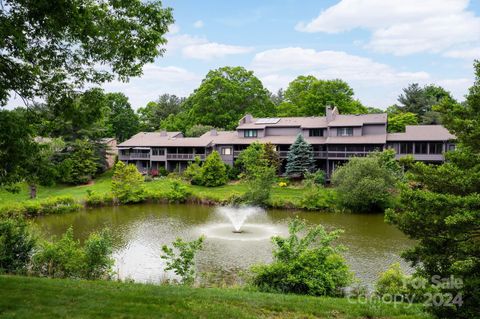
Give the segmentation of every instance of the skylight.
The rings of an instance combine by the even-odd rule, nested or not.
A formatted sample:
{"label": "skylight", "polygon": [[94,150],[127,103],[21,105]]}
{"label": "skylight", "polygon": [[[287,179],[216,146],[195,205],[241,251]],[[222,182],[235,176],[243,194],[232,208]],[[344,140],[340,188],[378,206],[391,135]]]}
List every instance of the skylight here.
{"label": "skylight", "polygon": [[260,118],[256,120],[255,124],[275,124],[279,122],[280,120],[280,118]]}

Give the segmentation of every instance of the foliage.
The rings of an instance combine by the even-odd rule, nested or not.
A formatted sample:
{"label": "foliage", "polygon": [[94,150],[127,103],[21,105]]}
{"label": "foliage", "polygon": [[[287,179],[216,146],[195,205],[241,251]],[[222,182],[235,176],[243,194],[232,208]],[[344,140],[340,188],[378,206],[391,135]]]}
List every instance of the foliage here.
{"label": "foliage", "polygon": [[317,184],[314,176],[305,179],[304,181],[304,191],[303,191],[300,203],[300,207],[308,210],[312,210],[331,209],[335,205],[335,201],[334,192],[328,190],[323,187],[322,188],[322,184]]}
{"label": "foliage", "polygon": [[119,160],[115,166],[113,175],[112,180],[112,192],[116,199],[121,203],[134,203],[142,201],[144,196],[144,179],[141,173],[137,169],[135,165],[131,164],[127,165]]}
{"label": "foliage", "polygon": [[480,62],[475,60],[475,84],[470,88],[464,104],[460,104],[444,99],[436,110],[441,112],[444,125],[456,136],[459,143],[457,150],[447,155],[448,161],[444,164],[436,166],[415,163],[410,170],[409,184],[402,189],[399,206],[387,211],[386,219],[416,241],[416,246],[404,253],[404,257],[414,265],[418,273],[432,282],[433,277],[448,278],[453,277],[463,280],[463,285],[454,287],[440,287],[440,293],[451,293],[453,297],[461,295],[463,304],[450,307],[432,307],[431,310],[440,317],[471,318],[480,314],[480,293],[478,288],[480,281],[480,246],[478,242],[480,225],[480,100]]}
{"label": "foliage", "polygon": [[364,212],[377,212],[381,211],[390,206],[393,198],[391,194],[395,191],[398,178],[385,163],[377,153],[364,158],[352,158],[342,166],[336,169],[332,177],[332,184],[336,187],[338,194],[339,204],[348,209],[353,211]]}
{"label": "foliage", "polygon": [[268,92],[263,86],[260,80],[254,76],[253,71],[248,71],[242,67],[223,67],[218,69],[209,71],[199,87],[188,98],[185,103],[188,115],[187,121],[190,127],[193,123],[197,124],[208,125],[225,129],[234,129],[237,125],[239,120],[244,114],[249,113],[255,116],[269,116],[274,114],[274,104],[270,101]]}
{"label": "foliage", "polygon": [[192,126],[186,130],[185,135],[189,137],[198,137],[214,129],[214,127],[210,125],[205,125],[197,124]]}
{"label": "foliage", "polygon": [[113,204],[114,202],[114,198],[112,194],[111,193],[103,194],[99,194],[90,190],[87,190],[87,196],[85,200],[85,202],[86,206],[91,207],[95,207],[108,206]]}
{"label": "foliage", "polygon": [[342,114],[352,114],[367,113],[367,109],[359,102],[353,99],[354,93],[353,89],[345,82],[339,79],[331,80],[321,80],[310,75],[308,76],[299,76],[290,83],[284,94],[285,98],[285,102],[283,102],[277,107],[279,116],[318,116],[325,115],[325,109],[327,105],[333,105],[337,107]]}
{"label": "foliage", "polygon": [[[289,223],[289,235],[286,239],[278,236],[272,238],[275,247],[273,253],[274,260],[272,264],[255,266],[251,269],[253,273],[252,284],[263,291],[271,291],[285,293],[296,293],[300,294],[336,296],[341,295],[340,289],[350,284],[352,276],[345,261],[339,254],[344,247],[336,247],[331,244],[339,237],[340,231],[336,230],[328,233],[321,224],[314,227],[308,227],[304,221],[296,218]],[[305,235],[300,236],[301,232]]]}
{"label": "foliage", "polygon": [[389,116],[388,120],[388,124],[387,131],[390,133],[401,132],[405,132],[405,127],[408,125],[414,125],[418,124],[418,118],[416,114],[409,112],[405,112],[407,113],[400,113],[396,115],[390,116]]}
{"label": "foliage", "polygon": [[298,178],[303,176],[306,173],[311,171],[314,167],[315,163],[313,153],[313,149],[311,145],[307,142],[305,140],[301,134],[299,134],[296,139],[294,143],[290,147],[287,157],[286,174],[290,177]]}
{"label": "foliage", "polygon": [[209,155],[208,155],[202,167],[201,177],[202,185],[209,187],[214,187],[223,185],[227,183],[228,179],[225,166],[218,152],[214,151]]}
{"label": "foliage", "polygon": [[202,179],[202,170],[200,157],[196,156],[194,162],[189,164],[188,166],[183,173],[183,176],[190,181],[192,185],[202,185],[203,180]]}
{"label": "foliage", "polygon": [[169,115],[173,116],[177,114],[182,111],[185,98],[179,97],[175,95],[167,94],[163,94],[154,102],[150,102],[144,107],[138,109],[137,111],[139,115],[140,125],[141,131],[156,131],[160,129],[161,121],[165,120]]}
{"label": "foliage", "polygon": [[122,93],[108,93],[106,96],[106,101],[109,111],[107,119],[108,132],[106,134],[110,137],[116,137],[118,144],[130,138],[139,131],[139,121],[138,117],[135,113],[130,104],[127,97]]}
{"label": "foliage", "polygon": [[169,202],[180,203],[184,203],[191,194],[191,191],[187,186],[176,180],[173,180],[171,184],[171,189],[166,195]]}
{"label": "foliage", "polygon": [[20,217],[16,217],[14,218],[0,218],[0,273],[4,272],[9,273],[23,273],[26,271],[37,242],[37,238],[33,234],[31,227],[26,220]]}
{"label": "foliage", "polygon": [[267,165],[272,166],[277,174],[280,170],[282,162],[277,151],[276,150],[276,146],[268,141],[268,143],[263,144],[264,152],[263,156],[267,163]]}
{"label": "foliage", "polygon": [[274,167],[268,166],[263,166],[259,165],[248,173],[246,178],[247,192],[243,195],[243,200],[249,204],[262,206],[266,205],[270,197],[273,184],[275,180],[276,172]]}
{"label": "foliage", "polygon": [[310,180],[316,185],[325,185],[326,181],[326,173],[322,169],[318,169],[317,171],[312,173],[308,172],[307,171],[304,175],[305,180]]}
{"label": "foliage", "polygon": [[185,285],[189,285],[193,284],[195,277],[195,257],[199,250],[203,248],[204,237],[201,237],[193,241],[187,242],[180,238],[177,238],[172,244],[173,248],[163,245],[162,248],[163,254],[161,258],[166,260],[166,266],[165,270],[173,270],[175,274],[181,277],[181,283]]}
{"label": "foliage", "polygon": [[257,166],[263,166],[267,165],[266,161],[264,145],[260,143],[255,141],[249,145],[246,149],[241,152],[236,162],[241,168],[242,172],[248,175],[249,173],[254,171]]}
{"label": "foliage", "polygon": [[61,180],[66,183],[73,184],[84,184],[92,180],[97,170],[98,158],[95,153],[94,144],[87,140],[76,140],[71,147],[72,148],[68,156],[60,165],[59,170],[61,173]]}
{"label": "foliage", "polygon": [[0,208],[0,216],[16,216],[33,217],[51,214],[60,214],[77,211],[81,208],[81,205],[77,203],[73,197],[65,194],[64,196],[52,197],[40,200],[30,201],[26,201],[19,203],[14,203],[10,205],[5,205]]}
{"label": "foliage", "polygon": [[[167,42],[164,36],[173,20],[170,9],[163,9],[160,2],[151,2],[145,3],[139,0],[120,2],[111,0],[105,1],[90,1],[82,4],[72,1],[64,2],[60,5],[52,5],[51,1],[43,1],[27,2],[14,0],[8,1],[7,10],[2,10],[2,18],[0,24],[2,42],[1,47],[2,70],[0,77],[0,105],[5,105],[12,91],[25,100],[49,97],[59,99],[77,90],[87,83],[100,83],[113,79],[116,74],[122,80],[141,75],[143,65],[152,62],[156,56],[160,55],[165,51],[160,47]],[[97,65],[106,65],[99,69]]]}
{"label": "foliage", "polygon": [[58,240],[50,242],[45,240],[41,245],[38,252],[33,255],[32,264],[32,270],[36,275],[57,278],[75,278],[96,279],[108,277],[113,261],[110,256],[112,249],[112,245],[110,232],[107,229],[99,233],[91,233],[82,248],[79,241],[74,239],[73,233],[73,229],[69,228],[63,236]]}

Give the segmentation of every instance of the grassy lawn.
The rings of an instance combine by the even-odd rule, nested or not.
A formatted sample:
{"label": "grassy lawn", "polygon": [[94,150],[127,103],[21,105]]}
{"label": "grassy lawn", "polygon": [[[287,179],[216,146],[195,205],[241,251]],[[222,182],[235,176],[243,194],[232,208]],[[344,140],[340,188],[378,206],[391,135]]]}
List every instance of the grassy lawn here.
{"label": "grassy lawn", "polygon": [[351,303],[346,299],[258,293],[232,289],[193,288],[120,283],[116,282],[68,280],[6,276],[0,276],[0,318],[151,318],[155,317],[170,318],[406,318],[429,318],[417,304],[409,307],[404,305],[368,304]]}
{"label": "grassy lawn", "polygon": [[[88,189],[100,194],[109,192],[111,188],[111,172],[107,172],[96,179],[93,184],[89,185],[72,186],[64,185],[59,185],[48,187],[38,186],[37,197],[39,199],[53,196],[70,195],[79,200],[85,199]],[[191,186],[193,194],[201,198],[205,198],[213,200],[226,200],[235,194],[240,195],[247,191],[247,186],[237,182],[223,186],[211,188],[200,186]],[[302,195],[302,189],[293,187],[282,188],[274,185],[272,196],[272,201],[283,201],[297,203],[300,199]],[[13,194],[4,190],[0,189],[0,206],[22,201],[29,200],[29,195],[27,185],[23,184],[19,193]],[[170,181],[164,178],[145,183],[147,190],[165,191],[166,193],[170,188]]]}

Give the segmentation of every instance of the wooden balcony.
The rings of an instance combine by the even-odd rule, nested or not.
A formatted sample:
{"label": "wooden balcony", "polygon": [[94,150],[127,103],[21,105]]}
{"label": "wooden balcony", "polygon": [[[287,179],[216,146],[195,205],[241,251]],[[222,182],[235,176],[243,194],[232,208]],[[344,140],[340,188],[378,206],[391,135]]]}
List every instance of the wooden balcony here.
{"label": "wooden balcony", "polygon": [[204,160],[206,156],[205,154],[190,154],[172,153],[167,153],[166,157],[168,161],[169,160],[184,160],[193,161],[197,156],[202,160]]}
{"label": "wooden balcony", "polygon": [[150,153],[132,153],[128,154],[119,154],[119,160],[149,160],[150,158]]}

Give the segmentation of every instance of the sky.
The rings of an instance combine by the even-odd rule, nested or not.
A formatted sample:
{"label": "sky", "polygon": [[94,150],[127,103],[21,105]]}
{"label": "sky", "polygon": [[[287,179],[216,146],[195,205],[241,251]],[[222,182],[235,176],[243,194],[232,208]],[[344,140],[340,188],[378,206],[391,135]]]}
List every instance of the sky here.
{"label": "sky", "polygon": [[472,65],[474,58],[480,58],[480,0],[265,0],[221,1],[169,0],[162,3],[172,8],[175,21],[166,37],[168,42],[164,56],[145,66],[143,76],[131,79],[128,83],[111,82],[102,86],[108,91],[125,93],[129,98],[133,108],[141,107],[165,93],[187,96],[197,88],[209,70],[225,66],[242,66],[252,71],[272,93],[286,86],[299,75],[313,75],[321,79],[343,79],[354,89],[356,97],[365,105],[384,109],[396,102],[398,96],[409,83],[434,84],[442,86],[453,94],[458,100],[462,100],[474,78]]}

